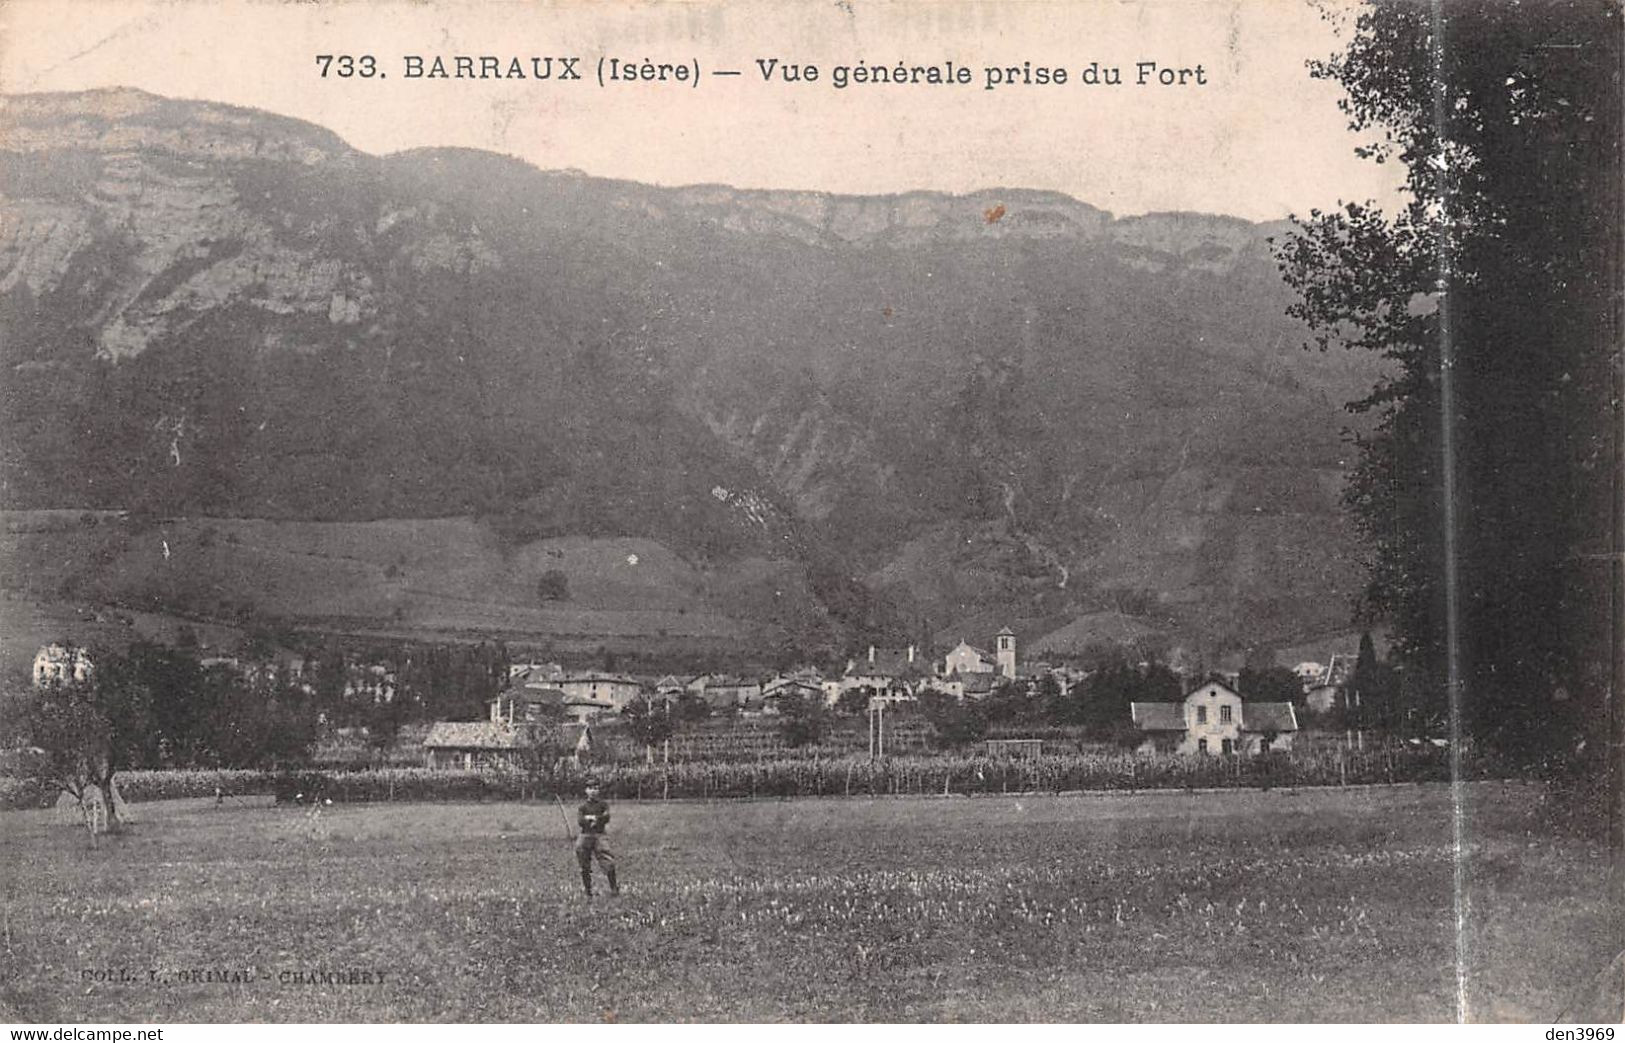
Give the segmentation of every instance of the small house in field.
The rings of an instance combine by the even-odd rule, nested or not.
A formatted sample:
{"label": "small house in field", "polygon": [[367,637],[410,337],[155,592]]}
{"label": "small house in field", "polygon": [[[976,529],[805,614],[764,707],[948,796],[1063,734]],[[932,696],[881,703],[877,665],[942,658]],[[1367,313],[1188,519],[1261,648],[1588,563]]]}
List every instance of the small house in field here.
{"label": "small house in field", "polygon": [[49,644],[38,649],[32,665],[33,683],[35,687],[86,681],[94,670],[91,661],[83,649],[56,644]]}
{"label": "small house in field", "polygon": [[1291,703],[1246,702],[1235,689],[1220,681],[1210,681],[1196,688],[1179,703],[1132,702],[1131,719],[1134,727],[1146,736],[1141,748],[1189,755],[1250,755],[1289,749],[1299,726]]}
{"label": "small house in field", "polygon": [[490,721],[436,722],[423,742],[426,768],[435,769],[476,769],[488,767],[518,765],[534,744],[534,732],[528,727],[512,727]]}

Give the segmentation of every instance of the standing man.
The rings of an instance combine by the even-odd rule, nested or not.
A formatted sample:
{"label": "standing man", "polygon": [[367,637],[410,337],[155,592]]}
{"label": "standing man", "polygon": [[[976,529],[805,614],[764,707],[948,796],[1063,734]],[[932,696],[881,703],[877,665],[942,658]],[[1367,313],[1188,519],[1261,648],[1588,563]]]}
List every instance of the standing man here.
{"label": "standing man", "polygon": [[600,791],[596,783],[590,781],[585,788],[586,801],[578,808],[578,833],[575,849],[585,893],[590,898],[593,893],[592,863],[596,861],[604,869],[611,895],[619,895],[614,857],[607,844],[605,833],[610,816],[609,806],[600,797]]}

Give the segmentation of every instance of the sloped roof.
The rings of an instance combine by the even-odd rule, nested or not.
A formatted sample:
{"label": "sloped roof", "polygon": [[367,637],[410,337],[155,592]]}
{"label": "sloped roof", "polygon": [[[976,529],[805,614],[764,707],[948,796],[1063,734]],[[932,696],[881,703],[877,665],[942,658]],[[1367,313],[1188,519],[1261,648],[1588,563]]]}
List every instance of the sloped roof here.
{"label": "sloped roof", "polygon": [[496,697],[488,702],[500,700],[504,702],[511,701],[521,704],[540,703],[559,703],[563,697],[562,691],[551,687],[543,687],[521,686],[510,687],[504,690]]}
{"label": "sloped roof", "polygon": [[1187,727],[1182,703],[1151,702],[1131,702],[1131,720],[1137,728],[1147,731],[1185,731]]}
{"label": "sloped roof", "polygon": [[553,684],[576,683],[603,683],[640,686],[637,680],[627,675],[602,671],[573,671],[554,681]]}
{"label": "sloped roof", "polygon": [[1286,702],[1244,702],[1242,706],[1242,719],[1241,726],[1246,732],[1278,732],[1297,731],[1298,727],[1292,705]]}
{"label": "sloped roof", "polygon": [[564,676],[564,671],[560,668],[550,665],[543,665],[530,668],[519,672],[511,680],[521,685],[536,686],[553,685]]}
{"label": "sloped roof", "polygon": [[981,694],[991,692],[1003,678],[1000,674],[989,672],[985,673],[973,673],[961,675],[960,679],[964,690],[968,694]]}
{"label": "sloped roof", "polygon": [[845,675],[851,677],[863,676],[890,677],[925,676],[930,673],[930,660],[916,648],[913,662],[909,661],[907,650],[875,649],[872,663],[866,654],[851,661]]}
{"label": "sloped roof", "polygon": [[768,681],[761,685],[764,695],[784,689],[797,688],[812,691],[821,691],[819,683],[812,679],[804,677],[795,677],[779,676]]}
{"label": "sloped roof", "polygon": [[763,692],[764,698],[775,699],[789,695],[822,696],[822,688],[806,682],[791,680]]}
{"label": "sloped roof", "polygon": [[1211,677],[1185,694],[1184,700],[1188,701],[1200,692],[1210,687],[1219,689],[1240,699],[1245,699],[1232,683],[1216,677]]}
{"label": "sloped roof", "polygon": [[519,749],[528,745],[528,735],[524,730],[506,728],[487,721],[473,722],[436,722],[423,741],[423,746],[431,748],[481,749],[499,749],[504,750]]}

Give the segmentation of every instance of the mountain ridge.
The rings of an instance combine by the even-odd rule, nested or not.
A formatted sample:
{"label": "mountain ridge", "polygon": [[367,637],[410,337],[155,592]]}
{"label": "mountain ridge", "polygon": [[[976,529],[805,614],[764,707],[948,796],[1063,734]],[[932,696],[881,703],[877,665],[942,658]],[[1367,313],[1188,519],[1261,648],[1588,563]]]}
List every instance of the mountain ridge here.
{"label": "mountain ridge", "polygon": [[637,536],[658,540],[700,566],[754,556],[797,562],[830,622],[817,641],[852,641],[866,626],[897,634],[916,615],[946,623],[982,600],[1027,617],[1098,611],[1127,586],[1150,594],[1202,641],[1268,640],[1286,624],[1341,625],[1359,561],[1336,507],[1335,475],[1345,468],[1337,403],[1358,396],[1376,372],[1369,360],[1304,353],[1264,238],[1276,226],[1183,212],[1120,218],[1058,192],[1005,189],[864,196],[706,186],[659,187],[539,169],[494,152],[433,148],[369,157],[319,127],[243,109],[118,91],[0,101],[5,233],[0,240],[0,324],[7,332],[0,490],[10,507],[132,507],[155,514],[321,519],[479,516],[510,539]]}

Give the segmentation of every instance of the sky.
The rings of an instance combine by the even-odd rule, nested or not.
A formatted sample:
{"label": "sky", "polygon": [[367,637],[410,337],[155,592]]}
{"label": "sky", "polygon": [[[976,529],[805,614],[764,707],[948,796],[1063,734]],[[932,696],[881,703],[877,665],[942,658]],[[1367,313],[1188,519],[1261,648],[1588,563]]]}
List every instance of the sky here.
{"label": "sky", "polygon": [[[1118,215],[1189,209],[1268,221],[1353,199],[1395,205],[1403,171],[1356,158],[1338,86],[1310,79],[1304,62],[1339,49],[1333,27],[1303,0],[782,0],[746,2],[343,0],[318,4],[293,0],[3,0],[0,4],[0,91],[13,93],[121,86],[264,109],[329,127],[356,148],[378,154],[421,146],[465,146],[512,154],[540,166],[667,185],[700,183],[852,193],[1030,188],[1058,190]],[[513,59],[576,56],[583,80],[409,78],[408,55],[454,69],[456,55]],[[898,64],[940,69],[949,61],[972,71],[969,85],[834,84],[835,66]],[[698,81],[597,83],[599,59],[698,66]],[[1066,69],[1066,84],[987,84],[986,68],[1024,65]],[[318,55],[372,55],[382,76],[339,78],[335,61],[322,78]],[[818,82],[764,81],[760,62],[819,66]],[[1121,71],[1121,86],[1083,83],[1080,74],[1092,64]],[[1137,85],[1138,62],[1156,62],[1149,84]],[[1163,68],[1175,70],[1173,86],[1157,80]]]}

